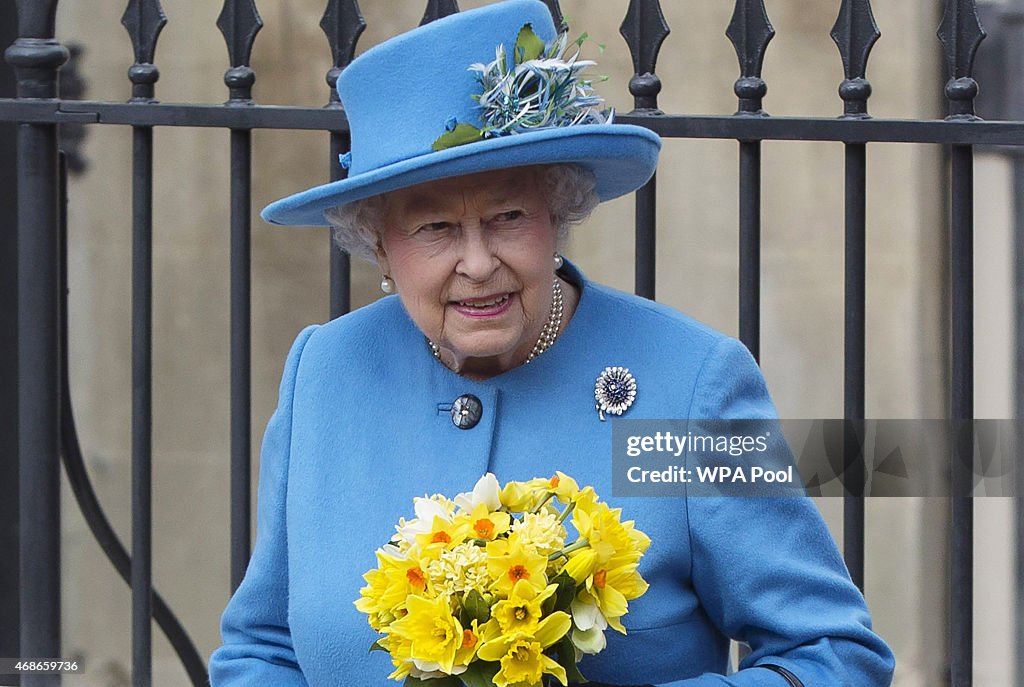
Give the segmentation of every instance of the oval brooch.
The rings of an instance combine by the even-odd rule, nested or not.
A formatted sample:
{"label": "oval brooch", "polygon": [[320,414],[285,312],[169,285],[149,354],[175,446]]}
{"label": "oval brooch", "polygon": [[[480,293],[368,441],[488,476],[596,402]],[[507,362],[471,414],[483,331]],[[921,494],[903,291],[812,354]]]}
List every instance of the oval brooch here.
{"label": "oval brooch", "polygon": [[622,415],[634,402],[637,392],[637,385],[635,379],[628,369],[620,366],[606,367],[596,380],[595,389],[596,408],[601,421],[605,421],[605,413],[616,415]]}

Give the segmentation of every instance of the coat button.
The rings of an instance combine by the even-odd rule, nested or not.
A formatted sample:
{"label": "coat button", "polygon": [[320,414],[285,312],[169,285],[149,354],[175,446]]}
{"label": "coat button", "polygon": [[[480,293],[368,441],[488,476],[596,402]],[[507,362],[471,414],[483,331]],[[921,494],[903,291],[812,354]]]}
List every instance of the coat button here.
{"label": "coat button", "polygon": [[476,426],[481,418],[483,409],[482,403],[479,398],[471,394],[464,394],[456,399],[453,404],[451,410],[451,416],[453,424],[460,429],[468,430]]}

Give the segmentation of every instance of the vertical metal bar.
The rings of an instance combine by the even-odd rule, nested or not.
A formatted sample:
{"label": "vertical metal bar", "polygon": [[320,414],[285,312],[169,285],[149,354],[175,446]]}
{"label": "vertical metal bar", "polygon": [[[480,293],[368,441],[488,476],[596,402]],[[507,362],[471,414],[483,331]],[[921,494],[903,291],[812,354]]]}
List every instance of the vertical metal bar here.
{"label": "vertical metal bar", "polygon": [[[761,208],[761,141],[739,141],[739,338],[747,347],[755,359],[759,360],[760,318]],[[734,85],[734,92],[738,99],[737,116],[766,117],[762,107],[767,85],[761,76],[765,51],[775,32],[767,15],[763,0],[736,0],[733,15],[726,32],[735,49],[739,63],[740,75]]]}
{"label": "vertical metal bar", "polygon": [[[350,255],[340,249],[329,234],[330,266],[330,316],[332,320],[350,311],[351,305],[351,260]],[[334,181],[344,178],[346,173],[339,161],[339,156],[350,148],[350,137],[347,133],[337,132],[330,132],[331,150],[330,179]]]}
{"label": "vertical metal bar", "polygon": [[653,300],[655,296],[656,268],[656,196],[657,184],[655,175],[640,189],[636,192],[635,218],[636,223],[635,289],[637,295]]}
{"label": "vertical metal bar", "polygon": [[[20,499],[20,655],[24,657],[59,657],[61,644],[60,579],[59,404],[59,223],[58,210],[59,184],[57,126],[52,124],[20,124],[18,130],[18,246],[19,492],[33,497]],[[32,2],[19,2],[19,38],[5,51],[6,61],[16,69],[18,98],[55,98],[57,94],[57,70],[68,59],[68,51],[54,39],[56,1]],[[21,683],[26,687],[60,685],[59,675],[24,675]]]}
{"label": "vertical metal bar", "polygon": [[[634,114],[658,115],[662,111],[658,110],[657,97],[662,87],[661,81],[656,74],[656,64],[660,48],[669,31],[658,0],[630,0],[626,15],[620,27],[620,33],[626,41],[631,53],[635,73],[629,84],[629,89],[634,98]],[[635,292],[638,296],[655,299],[656,262],[656,175],[636,193]]]}
{"label": "vertical metal bar", "polygon": [[863,495],[865,473],[863,457],[858,438],[862,429],[865,412],[865,363],[866,263],[866,146],[862,144],[846,144],[845,200],[845,308],[844,365],[844,417],[855,422],[846,424],[846,435],[844,443],[848,493],[844,497],[844,558],[852,580],[864,592],[864,547],[865,507]]}
{"label": "vertical metal bar", "polygon": [[[845,295],[844,313],[844,475],[845,479],[843,543],[844,558],[852,579],[864,593],[865,541],[865,505],[863,497],[866,478],[866,467],[862,450],[863,422],[865,414],[865,328],[866,306],[866,144],[850,143],[845,145],[845,261],[844,269]],[[881,34],[874,19],[870,0],[843,0],[835,23],[830,34],[837,46],[844,66],[844,77],[838,92],[844,103],[843,119],[868,119],[867,101],[871,94],[871,87],[865,76],[871,49]]]}
{"label": "vertical metal bar", "polygon": [[[0,320],[7,324],[0,329],[0,555],[6,563],[0,567],[0,656],[16,656],[19,652],[19,558],[18,515],[19,501],[18,458],[17,259],[17,166],[16,146],[17,125],[10,122],[0,123]],[[0,3],[0,46],[7,46],[17,39],[17,17],[14,3]],[[0,67],[0,97],[15,97],[15,80],[12,70]]]}
{"label": "vertical metal bar", "polygon": [[1013,196],[1015,271],[1015,381],[1014,398],[1016,426],[1016,454],[1018,458],[1016,473],[1016,497],[1014,501],[1016,517],[1016,565],[1017,595],[1015,607],[1015,649],[1016,687],[1024,687],[1024,592],[1024,536],[1024,469],[1019,458],[1024,450],[1024,379],[1024,157],[1019,151],[1013,154]]}
{"label": "vertical metal bar", "polygon": [[[133,132],[132,228],[133,234],[132,283],[132,550],[131,559],[132,617],[132,687],[150,687],[152,683],[152,623],[154,598],[152,568],[152,308],[153,132],[151,127],[135,126]],[[131,102],[142,107],[154,101],[155,85],[160,73],[153,63],[157,39],[167,20],[158,0],[129,0],[121,20],[132,41],[135,61],[128,72],[132,85]]]}
{"label": "vertical metal bar", "polygon": [[761,145],[759,141],[740,142],[739,196],[739,338],[747,347],[755,359],[759,360],[761,236]]}
{"label": "vertical metal bar", "polygon": [[[33,497],[20,499],[21,654],[27,657],[60,656],[60,546],[58,354],[56,331],[57,316],[57,145],[56,126],[21,124],[18,137],[19,199],[19,290],[18,294],[19,364],[19,492]],[[59,684],[55,676],[25,675],[22,681],[26,687]]]}
{"label": "vertical metal bar", "polygon": [[[973,430],[969,422],[973,417],[973,152],[972,146],[954,145],[951,151],[951,308],[952,326],[951,415],[955,429],[950,462],[952,470],[950,592],[950,676],[953,687],[971,687],[973,667],[973,502],[968,495],[972,478],[971,457]],[[985,37],[974,0],[945,0],[945,12],[937,34],[944,48],[949,75],[945,88],[948,105],[948,119],[975,120],[974,100],[979,89],[972,75],[977,48]]]}
{"label": "vertical metal bar", "polygon": [[973,652],[973,501],[968,495],[971,474],[970,467],[973,434],[963,421],[973,419],[973,151],[971,146],[952,146],[952,347],[951,410],[957,428],[952,457],[952,526],[950,611],[951,615],[951,684],[956,687],[968,687],[972,684]]}
{"label": "vertical metal bar", "polygon": [[145,127],[133,127],[133,249],[132,272],[132,557],[131,577],[132,597],[132,687],[149,687],[152,683],[152,353],[152,250],[153,146],[152,129]]}
{"label": "vertical metal bar", "polygon": [[231,251],[230,266],[231,278],[231,561],[231,580],[232,590],[236,589],[244,576],[250,554],[251,490],[250,464],[251,460],[251,381],[250,376],[251,354],[251,224],[250,210],[251,196],[251,132],[247,130],[231,130]]}
{"label": "vertical metal bar", "polygon": [[[365,29],[365,21],[355,0],[329,0],[320,24],[328,40],[332,54],[332,66],[325,77],[331,90],[327,108],[341,110],[342,106],[337,90],[337,80],[342,71],[352,61],[359,36]],[[329,236],[330,276],[330,315],[332,319],[347,313],[351,306],[351,271],[350,256],[339,249]],[[339,180],[347,176],[347,171],[340,163],[340,156],[351,148],[351,142],[349,132],[330,132],[330,148],[331,152],[329,170],[331,181]]]}
{"label": "vertical metal bar", "polygon": [[[251,260],[251,130],[232,129],[230,134],[231,214],[231,257],[230,261],[231,303],[231,430],[231,569],[230,574],[232,592],[240,585],[248,564],[250,551],[251,499]],[[249,66],[252,46],[262,22],[253,0],[225,0],[217,22],[227,44],[231,68],[226,71],[224,79],[231,95],[227,105],[244,107],[251,104],[255,74]]]}

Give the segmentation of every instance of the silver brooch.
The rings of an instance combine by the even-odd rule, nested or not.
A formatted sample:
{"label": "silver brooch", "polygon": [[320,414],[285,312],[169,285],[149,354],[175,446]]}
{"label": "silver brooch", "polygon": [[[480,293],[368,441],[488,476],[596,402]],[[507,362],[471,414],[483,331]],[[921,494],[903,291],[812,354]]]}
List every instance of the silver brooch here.
{"label": "silver brooch", "polygon": [[612,367],[606,367],[596,380],[595,389],[596,408],[601,421],[605,421],[605,413],[621,415],[632,405],[636,397],[637,389],[636,380],[626,367],[616,366]]}

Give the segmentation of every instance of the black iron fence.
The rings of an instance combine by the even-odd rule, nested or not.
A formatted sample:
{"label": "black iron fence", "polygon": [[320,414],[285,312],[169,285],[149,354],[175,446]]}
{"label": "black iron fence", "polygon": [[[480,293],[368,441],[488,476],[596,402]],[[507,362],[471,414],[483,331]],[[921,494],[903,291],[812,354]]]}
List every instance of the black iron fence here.
{"label": "black iron fence", "polygon": [[[211,127],[228,130],[231,144],[231,581],[236,587],[244,572],[250,549],[250,215],[252,130],[262,128],[320,130],[330,136],[331,152],[325,164],[332,179],[343,176],[337,155],[348,148],[346,119],[333,87],[324,108],[263,106],[252,102],[251,49],[262,23],[252,0],[226,0],[217,23],[227,43],[231,65],[223,77],[229,99],[222,105],[160,103],[154,100],[159,73],[153,55],[165,17],[158,0],[129,0],[123,19],[136,55],[129,73],[133,95],[127,103],[59,99],[58,74],[69,53],[54,37],[57,0],[18,0],[19,34],[5,54],[17,77],[17,98],[0,99],[0,123],[17,122],[17,216],[18,456],[20,499],[20,656],[61,656],[59,476],[62,459],[83,513],[108,556],[132,589],[132,681],[137,687],[152,684],[152,618],[169,637],[194,684],[205,684],[205,665],[169,608],[153,590],[151,561],[152,275],[153,131],[156,127]],[[617,121],[648,127],[666,138],[728,139],[738,141],[739,336],[757,357],[760,349],[761,143],[767,140],[832,141],[845,147],[845,418],[862,419],[865,412],[865,281],[866,165],[869,144],[883,141],[947,145],[950,159],[951,311],[950,416],[973,417],[973,155],[975,146],[1005,146],[1017,151],[1024,143],[1024,121],[982,121],[975,114],[974,58],[983,34],[974,0],[944,0],[944,16],[938,31],[948,72],[945,90],[949,116],[941,120],[883,120],[868,116],[871,87],[865,76],[871,47],[880,35],[868,0],[842,0],[832,34],[844,68],[835,118],[772,117],[761,109],[767,86],[760,76],[766,48],[774,33],[762,0],[738,0],[727,33],[739,58],[740,74],[734,85],[739,107],[733,116],[698,116],[663,113],[657,106],[662,85],[655,68],[660,47],[668,32],[658,0],[631,0],[621,30],[633,58],[635,74],[629,85],[636,107]],[[131,126],[133,131],[132,557],[113,533],[91,489],[80,455],[67,388],[63,168],[58,153],[58,129],[69,124]],[[952,498],[949,682],[958,687],[972,684],[973,505],[968,498]],[[655,296],[656,178],[636,194],[636,292],[651,299]],[[329,84],[351,60],[364,25],[356,0],[328,0],[321,24],[334,55]],[[844,555],[855,582],[863,588],[865,499],[851,495],[844,505]],[[349,257],[334,252],[331,259],[331,310],[334,317],[349,310]],[[423,22],[458,11],[456,0],[428,0]],[[25,675],[22,685],[58,685],[59,676]],[[563,21],[557,0],[546,0],[558,25]]]}

